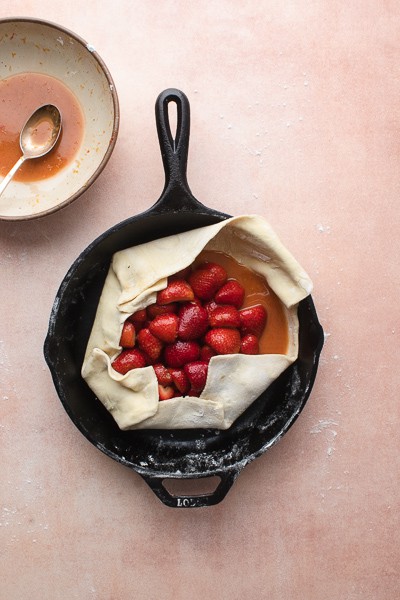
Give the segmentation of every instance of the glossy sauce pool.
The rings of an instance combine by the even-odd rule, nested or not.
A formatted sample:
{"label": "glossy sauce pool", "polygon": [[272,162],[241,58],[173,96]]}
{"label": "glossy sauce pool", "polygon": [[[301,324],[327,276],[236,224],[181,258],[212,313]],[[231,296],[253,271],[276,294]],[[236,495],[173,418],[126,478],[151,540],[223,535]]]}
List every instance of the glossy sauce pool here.
{"label": "glossy sauce pool", "polygon": [[245,289],[245,296],[242,308],[258,304],[263,305],[267,312],[267,323],[259,341],[260,353],[267,354],[284,354],[287,352],[289,339],[288,324],[282,303],[275,293],[269,287],[264,277],[250,269],[239,263],[233,258],[221,252],[211,251],[203,251],[197,258],[194,264],[198,264],[205,261],[214,262],[224,267],[230,279],[237,279]]}
{"label": "glossy sauce pool", "polygon": [[4,177],[21,156],[19,140],[21,130],[27,120],[38,107],[47,104],[55,104],[59,109],[62,116],[62,128],[60,137],[54,149],[47,155],[43,157],[26,161],[14,176],[15,181],[31,182],[45,179],[54,175],[73,160],[80,148],[83,139],[84,129],[84,116],[78,101],[72,91],[56,78],[38,73],[21,73],[0,81],[0,176]]}

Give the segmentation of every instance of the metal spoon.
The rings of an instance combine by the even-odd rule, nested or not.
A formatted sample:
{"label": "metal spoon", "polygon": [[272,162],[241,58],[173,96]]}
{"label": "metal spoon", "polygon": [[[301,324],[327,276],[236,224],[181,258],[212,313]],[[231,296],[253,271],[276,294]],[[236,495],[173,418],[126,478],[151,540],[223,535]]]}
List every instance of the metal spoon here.
{"label": "metal spoon", "polygon": [[48,153],[55,145],[60,135],[62,119],[59,109],[51,103],[40,107],[32,114],[23,127],[20,134],[20,146],[22,151],[22,155],[2,181],[0,185],[0,196],[16,172],[25,160],[37,158],[41,157]]}

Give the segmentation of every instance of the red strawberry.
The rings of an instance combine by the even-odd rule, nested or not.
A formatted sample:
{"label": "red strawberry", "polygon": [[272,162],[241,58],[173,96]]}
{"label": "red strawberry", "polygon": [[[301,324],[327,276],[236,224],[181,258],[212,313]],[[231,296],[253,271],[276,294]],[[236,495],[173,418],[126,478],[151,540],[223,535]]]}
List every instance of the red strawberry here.
{"label": "red strawberry", "polygon": [[208,370],[208,363],[201,361],[197,361],[188,363],[184,366],[184,370],[186,374],[191,385],[191,389],[199,392],[202,391],[206,383],[207,376]]}
{"label": "red strawberry", "polygon": [[160,340],[152,334],[148,328],[144,328],[140,330],[137,336],[138,343],[140,347],[145,353],[149,357],[150,361],[156,361],[160,356],[161,352],[163,348],[163,344],[161,340]]}
{"label": "red strawberry", "polygon": [[163,305],[153,304],[147,307],[147,315],[149,319],[153,319],[157,316],[163,314],[172,313],[176,313],[178,307],[177,303],[171,303]]}
{"label": "red strawberry", "polygon": [[208,315],[210,316],[213,311],[218,305],[214,300],[210,300],[210,301],[205,303],[204,306],[204,307],[207,311]]}
{"label": "red strawberry", "polygon": [[244,354],[250,355],[254,355],[259,354],[259,344],[257,336],[253,334],[247,334],[242,337],[240,352]]}
{"label": "red strawberry", "polygon": [[206,345],[205,345],[201,348],[200,355],[200,360],[205,362],[209,362],[212,357],[216,355],[216,352],[210,347]]}
{"label": "red strawberry", "polygon": [[181,395],[186,394],[190,387],[189,381],[183,369],[179,369],[169,369],[170,375],[174,384],[180,393]]}
{"label": "red strawberry", "polygon": [[169,282],[166,288],[162,290],[157,293],[157,304],[161,305],[168,304],[174,302],[191,301],[194,299],[194,295],[193,290],[189,284],[183,279],[177,279]]}
{"label": "red strawberry", "polygon": [[175,391],[173,387],[171,386],[164,386],[160,384],[158,386],[159,400],[161,401],[168,400],[174,397],[175,395]]}
{"label": "red strawberry", "polygon": [[245,294],[245,291],[242,285],[235,279],[231,279],[226,282],[217,292],[215,296],[215,302],[222,304],[232,305],[238,309],[242,306]]}
{"label": "red strawberry", "polygon": [[190,388],[186,395],[189,396],[193,397],[197,397],[199,395],[199,391],[195,389],[191,388]]}
{"label": "red strawberry", "polygon": [[189,266],[185,268],[172,275],[169,277],[169,281],[172,281],[176,279],[187,279],[191,271],[191,267]]}
{"label": "red strawberry", "polygon": [[209,318],[209,320],[211,327],[227,327],[238,328],[241,324],[239,312],[235,307],[230,305],[224,306],[217,306],[212,312]]}
{"label": "red strawberry", "polygon": [[221,328],[215,328],[208,331],[205,337],[205,342],[219,354],[233,354],[239,352],[241,340],[239,331],[237,329]]}
{"label": "red strawberry", "polygon": [[121,374],[125,374],[129,371],[136,368],[141,368],[146,366],[146,359],[144,355],[140,350],[135,348],[133,349],[123,350],[118,356],[112,363],[113,369]]}
{"label": "red strawberry", "polygon": [[203,335],[208,328],[209,323],[208,320],[208,314],[205,308],[195,303],[188,303],[183,305],[179,312],[179,321],[178,334],[179,338],[185,341],[197,339]]}
{"label": "red strawberry", "polygon": [[267,313],[264,307],[260,304],[245,308],[239,311],[241,322],[241,328],[242,334],[251,333],[259,337],[264,329],[267,319]]}
{"label": "red strawberry", "polygon": [[138,311],[137,311],[128,317],[128,321],[132,322],[135,326],[135,327],[140,328],[147,319],[146,309],[142,309]]}
{"label": "red strawberry", "polygon": [[181,341],[179,340],[174,343],[170,344],[165,347],[164,355],[167,366],[177,368],[181,367],[188,362],[190,362],[198,360],[200,353],[200,348],[198,343],[194,341]]}
{"label": "red strawberry", "polygon": [[217,291],[225,282],[227,278],[227,274],[224,268],[216,263],[206,262],[198,266],[189,276],[188,280],[196,296],[203,300],[211,300]]}
{"label": "red strawberry", "polygon": [[178,327],[179,321],[178,316],[173,313],[167,313],[156,316],[153,321],[150,322],[149,327],[150,332],[159,339],[164,342],[171,343],[176,339],[178,331]]}
{"label": "red strawberry", "polygon": [[127,320],[124,324],[122,330],[120,341],[120,345],[124,348],[133,348],[135,344],[135,340],[136,334],[135,327],[133,323]]}
{"label": "red strawberry", "polygon": [[162,364],[158,363],[153,365],[154,370],[159,384],[166,386],[170,385],[172,383],[172,379],[171,374],[167,368]]}

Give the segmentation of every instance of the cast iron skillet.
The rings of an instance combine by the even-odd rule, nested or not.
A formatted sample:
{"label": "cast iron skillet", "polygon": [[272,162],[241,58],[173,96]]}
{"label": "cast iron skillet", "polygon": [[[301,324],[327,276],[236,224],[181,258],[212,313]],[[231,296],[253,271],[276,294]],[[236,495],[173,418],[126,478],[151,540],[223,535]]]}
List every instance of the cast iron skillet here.
{"label": "cast iron skillet", "polygon": [[[98,302],[112,256],[116,251],[162,237],[219,222],[230,216],[206,207],[194,198],[188,186],[186,174],[190,125],[190,109],[188,99],[180,90],[168,89],[161,93],[156,102],[156,123],[166,179],[164,189],[159,199],[150,209],[111,228],[94,241],[75,261],[62,283],[55,299],[44,349],[45,358],[50,369],[57,392],[67,413],[84,436],[102,452],[140,474],[162,502],[170,507],[193,507],[208,506],[221,502],[244,466],[264,452],[281,438],[297,418],[310,394],[317,371],[319,357],[323,344],[323,332],[310,296],[300,303],[298,313],[300,325],[298,360],[279,377],[245,412],[227,431],[207,430],[145,430],[122,432],[111,416],[81,378],[80,372],[88,339],[93,323]],[[169,492],[163,483],[175,479],[193,479],[217,476],[219,483],[212,493],[176,495]],[[177,130],[174,140],[171,133],[168,106],[171,101],[177,104]]]}

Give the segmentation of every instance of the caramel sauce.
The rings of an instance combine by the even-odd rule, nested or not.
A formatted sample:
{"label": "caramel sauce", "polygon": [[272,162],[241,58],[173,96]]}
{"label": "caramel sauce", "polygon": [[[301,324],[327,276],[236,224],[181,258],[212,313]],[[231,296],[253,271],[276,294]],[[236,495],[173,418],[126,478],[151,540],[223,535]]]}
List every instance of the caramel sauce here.
{"label": "caramel sauce", "polygon": [[[39,107],[46,104],[53,104],[58,107],[62,116],[62,128],[60,137],[55,147],[50,153],[43,157],[25,161],[14,177],[15,181],[33,182],[53,176],[73,160],[77,153],[83,140],[84,126],[84,116],[78,101],[72,91],[56,78],[38,73],[23,73],[12,76],[0,81],[0,175],[4,177],[21,156],[21,151],[19,141],[21,129],[32,114]],[[40,137],[48,135],[44,123],[37,133]]]}
{"label": "caramel sauce", "polygon": [[283,305],[277,296],[268,285],[264,277],[238,262],[233,258],[221,252],[211,251],[204,251],[199,254],[194,264],[196,265],[205,261],[214,262],[222,266],[226,271],[229,279],[237,279],[245,289],[245,296],[242,308],[248,307],[257,304],[263,305],[267,312],[267,323],[259,341],[260,349],[260,353],[265,354],[285,354],[288,349],[289,336],[288,331],[288,325]]}

